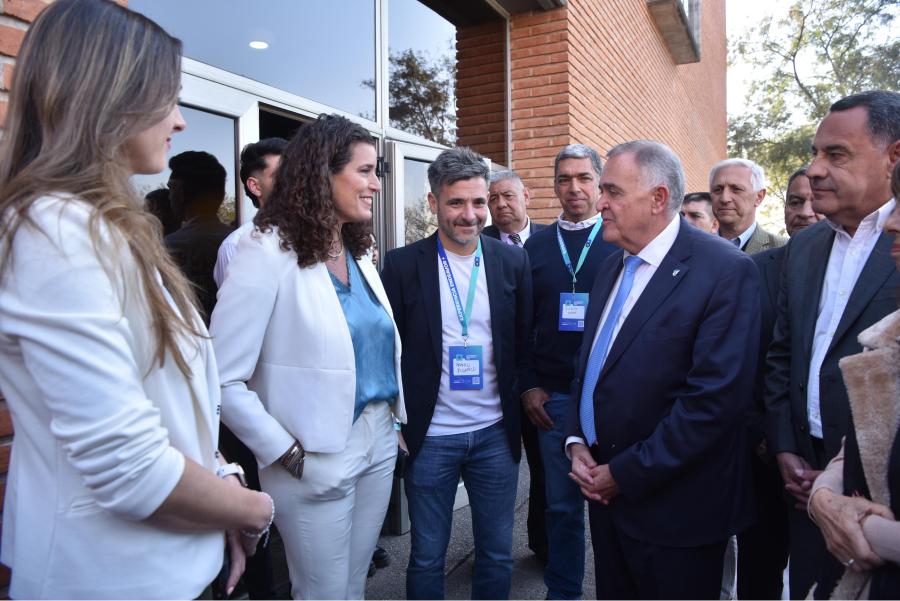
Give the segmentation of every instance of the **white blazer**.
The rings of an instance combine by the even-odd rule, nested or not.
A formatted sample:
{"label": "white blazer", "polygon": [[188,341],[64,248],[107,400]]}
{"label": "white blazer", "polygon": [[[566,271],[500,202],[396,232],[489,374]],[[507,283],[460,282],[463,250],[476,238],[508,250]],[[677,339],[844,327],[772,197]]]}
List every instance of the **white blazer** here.
{"label": "white blazer", "polygon": [[172,491],[183,473],[185,456],[212,470],[216,466],[218,385],[217,370],[208,341],[184,341],[182,347],[193,371],[193,381],[187,382],[170,356],[162,367],[154,360],[154,341],[149,312],[131,252],[120,238],[101,228],[101,264],[88,233],[89,207],[81,201],[47,197],[38,200],[29,212],[44,233],[25,225],[14,238],[13,261],[0,278],[0,387],[8,402],[15,430],[3,518],[1,561],[12,568],[10,595],[14,598],[195,598],[213,580],[221,566],[224,548],[222,532],[179,533],[156,528],[144,523]]}
{"label": "white blazer", "polygon": [[[277,229],[266,233],[254,231],[242,237],[219,293],[210,328],[222,382],[222,420],[255,454],[260,467],[268,466],[279,459],[297,439],[310,452],[334,453],[343,451],[347,445],[353,421],[356,385],[355,356],[349,329],[327,268],[322,262],[307,268],[299,268],[295,252],[281,250]],[[376,270],[366,255],[356,262],[378,300],[393,320],[391,308]],[[392,408],[395,416],[403,423],[406,419],[400,371],[401,342],[395,326],[395,370],[400,393]]]}

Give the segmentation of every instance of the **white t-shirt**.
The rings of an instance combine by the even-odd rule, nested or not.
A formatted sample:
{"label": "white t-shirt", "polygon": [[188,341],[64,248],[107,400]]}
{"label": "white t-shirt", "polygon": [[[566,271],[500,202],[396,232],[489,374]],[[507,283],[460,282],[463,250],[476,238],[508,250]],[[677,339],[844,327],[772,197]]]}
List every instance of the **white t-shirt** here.
{"label": "white t-shirt", "polygon": [[[483,357],[483,388],[479,390],[451,390],[449,384],[449,346],[463,346],[462,330],[447,280],[439,256],[435,267],[438,271],[442,325],[441,381],[434,413],[426,436],[437,436],[464,433],[485,428],[501,420],[502,414],[493,349],[489,299],[484,264],[479,271],[476,292],[468,330],[468,345],[481,345]],[[460,256],[446,251],[447,256],[462,304],[465,309],[475,254]]]}

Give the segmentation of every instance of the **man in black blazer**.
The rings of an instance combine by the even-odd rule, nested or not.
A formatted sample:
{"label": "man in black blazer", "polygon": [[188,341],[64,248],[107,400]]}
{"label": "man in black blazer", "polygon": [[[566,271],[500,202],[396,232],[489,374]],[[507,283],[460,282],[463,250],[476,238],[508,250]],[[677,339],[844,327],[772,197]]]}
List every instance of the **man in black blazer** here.
{"label": "man in black blazer", "polygon": [[767,359],[766,398],[769,449],[775,453],[785,486],[798,504],[790,513],[791,549],[790,572],[791,598],[804,598],[828,561],[821,535],[804,511],[813,480],[840,448],[842,438],[849,432],[851,419],[848,397],[838,363],[842,357],[862,352],[857,335],[898,307],[900,278],[889,253],[893,236],[883,233],[883,225],[894,205],[889,186],[892,165],[900,158],[900,93],[883,91],[872,91],[846,97],[833,104],[818,128],[813,144],[814,157],[807,170],[812,189],[814,210],[828,218],[796,234],[784,254],[776,324]]}
{"label": "man in black blazer", "polygon": [[[761,311],[761,332],[759,361],[753,406],[748,418],[748,442],[751,453],[751,464],[758,511],[758,518],[755,524],[738,536],[737,572],[737,595],[739,599],[780,599],[783,591],[783,572],[788,562],[789,550],[788,506],[785,501],[784,485],[776,462],[766,443],[765,424],[765,360],[774,331],[781,274],[786,245],[751,255],[760,273]],[[811,210],[812,194],[805,166],[789,176],[784,212],[787,231],[790,237],[821,219]]]}
{"label": "man in black blazer", "polygon": [[407,578],[408,599],[438,599],[444,597],[443,580],[445,555],[450,536],[453,505],[459,477],[464,480],[471,508],[476,551],[472,584],[472,598],[502,599],[508,597],[513,566],[511,551],[520,446],[521,412],[517,382],[525,365],[531,314],[531,277],[527,254],[480,234],[487,217],[489,171],[481,157],[467,148],[445,150],[428,168],[430,188],[428,199],[439,225],[436,235],[386,254],[382,276],[402,342],[402,377],[409,421],[402,430],[411,457],[405,480],[411,521],[411,547]]}
{"label": "man in black blazer", "polygon": [[[546,227],[546,225],[532,222],[526,213],[530,198],[530,191],[518,174],[511,170],[502,170],[491,173],[489,188],[488,205],[493,224],[484,228],[481,234],[497,239],[509,245],[522,248],[532,234]],[[548,546],[545,516],[547,506],[545,498],[545,481],[536,428],[529,419],[522,419],[522,439],[529,470],[529,496],[527,522],[528,546],[545,565],[548,560]]]}
{"label": "man in black blazer", "polygon": [[669,148],[659,142],[636,141],[612,148],[600,180],[604,239],[624,249],[609,256],[598,273],[589,303],[566,440],[572,460],[572,476],[588,499],[595,564],[598,599],[657,598],[719,599],[726,540],[753,520],[747,455],[743,452],[744,416],[751,403],[759,337],[759,295],[757,271],[751,259],[730,243],[689,226],[678,214],[683,196],[684,176],[680,161]]}

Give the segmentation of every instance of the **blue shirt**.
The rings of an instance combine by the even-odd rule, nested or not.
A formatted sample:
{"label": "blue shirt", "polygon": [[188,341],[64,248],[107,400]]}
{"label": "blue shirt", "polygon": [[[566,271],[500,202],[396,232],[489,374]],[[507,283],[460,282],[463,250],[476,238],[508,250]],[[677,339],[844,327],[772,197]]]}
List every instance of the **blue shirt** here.
{"label": "blue shirt", "polygon": [[386,401],[392,405],[399,394],[395,368],[395,336],[393,322],[362,275],[355,260],[347,259],[349,287],[329,272],[350,331],[355,356],[356,382],[354,421],[358,418],[368,403],[375,401]]}

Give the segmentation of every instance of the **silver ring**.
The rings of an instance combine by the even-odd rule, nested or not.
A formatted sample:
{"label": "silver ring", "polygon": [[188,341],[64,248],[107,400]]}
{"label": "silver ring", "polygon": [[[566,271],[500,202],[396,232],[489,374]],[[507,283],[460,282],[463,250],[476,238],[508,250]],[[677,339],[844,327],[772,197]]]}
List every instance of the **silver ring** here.
{"label": "silver ring", "polygon": [[852,558],[851,558],[844,562],[842,562],[845,567],[850,568],[855,562],[856,561]]}

